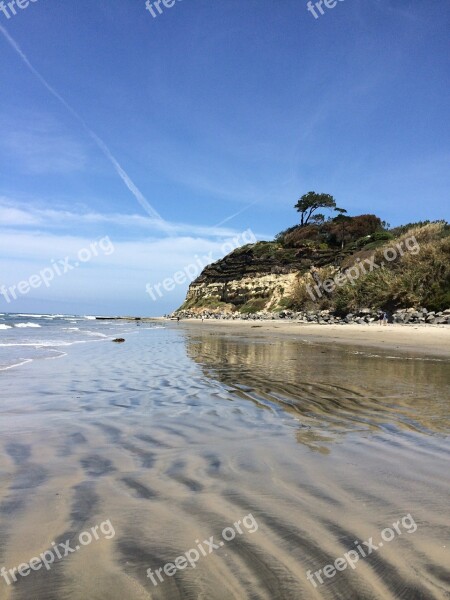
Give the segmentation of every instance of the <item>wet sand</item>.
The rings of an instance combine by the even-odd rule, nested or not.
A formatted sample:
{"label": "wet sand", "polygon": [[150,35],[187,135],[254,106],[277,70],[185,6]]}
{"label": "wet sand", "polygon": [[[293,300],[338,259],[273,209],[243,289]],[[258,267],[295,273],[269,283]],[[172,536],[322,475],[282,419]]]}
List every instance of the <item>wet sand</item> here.
{"label": "wet sand", "polygon": [[[57,360],[42,360],[1,374],[0,411],[0,566],[14,567],[51,548],[52,541],[76,540],[80,533],[108,519],[114,525],[115,537],[95,541],[45,569],[34,572],[8,587],[0,578],[0,598],[7,600],[199,599],[218,600],[376,599],[439,600],[449,597],[449,392],[450,376],[448,359],[379,351],[378,356],[359,345],[322,344],[313,336],[284,334],[269,337],[260,330],[225,324],[174,324],[164,329],[138,328],[121,346],[108,342],[71,348],[67,356]],[[355,541],[380,540],[380,532],[410,513],[418,529],[410,534],[406,530],[363,560],[315,586],[306,579],[307,570],[317,571],[355,547]],[[251,534],[248,528],[215,551],[200,558],[195,568],[184,568],[155,586],[146,575],[197,546],[195,540],[221,539],[221,532],[251,513],[259,528]]]}
{"label": "wet sand", "polygon": [[[292,336],[299,340],[323,343],[333,343],[388,350],[392,350],[414,354],[435,356],[450,357],[450,325],[391,325],[381,326],[377,324],[364,325],[354,324],[341,325],[337,324],[324,325],[299,323],[294,321],[251,321],[211,320],[185,319],[180,323],[185,327],[207,327],[216,332],[232,332],[247,336],[254,334],[254,330],[277,338]],[[171,325],[175,324],[170,320]]]}

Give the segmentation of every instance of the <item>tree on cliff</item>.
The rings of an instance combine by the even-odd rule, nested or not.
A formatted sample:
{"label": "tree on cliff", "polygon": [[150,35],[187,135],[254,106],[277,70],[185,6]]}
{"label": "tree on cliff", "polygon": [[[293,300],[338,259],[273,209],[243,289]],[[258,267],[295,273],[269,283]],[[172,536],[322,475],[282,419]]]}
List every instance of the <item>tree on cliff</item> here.
{"label": "tree on cliff", "polygon": [[[295,206],[296,210],[301,214],[301,226],[307,225],[311,218],[314,212],[320,208],[331,209],[336,209],[336,202],[332,196],[328,194],[321,194],[311,191],[301,197]],[[324,215],[317,215],[321,217]]]}
{"label": "tree on cliff", "polygon": [[341,243],[341,247],[343,250],[344,246],[346,237],[349,224],[352,220],[352,218],[346,214],[347,212],[345,209],[335,208],[335,211],[339,213],[338,216],[333,219],[333,222],[338,223],[340,231],[339,232],[338,239]]}

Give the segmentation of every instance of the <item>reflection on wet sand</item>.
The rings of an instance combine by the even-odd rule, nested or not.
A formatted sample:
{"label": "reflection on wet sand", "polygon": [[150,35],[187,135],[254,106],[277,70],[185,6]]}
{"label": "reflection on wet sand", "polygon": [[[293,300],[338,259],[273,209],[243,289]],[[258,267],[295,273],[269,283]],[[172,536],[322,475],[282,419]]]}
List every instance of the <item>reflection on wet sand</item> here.
{"label": "reflection on wet sand", "polygon": [[[142,330],[121,347],[83,348],[56,363],[24,366],[20,380],[8,371],[3,379],[0,408],[0,566],[15,567],[48,549],[52,542],[72,537],[109,518],[117,534],[111,540],[102,539],[57,563],[49,570],[36,571],[9,587],[0,579],[0,597],[5,600],[158,599],[258,600],[337,599],[439,599],[448,598],[448,456],[448,363],[368,356],[350,348],[340,349],[291,341],[194,333],[182,330]],[[306,572],[319,570],[355,546],[355,540],[366,540],[410,512],[419,528],[412,534],[405,533],[356,565],[315,587],[306,579]],[[195,546],[195,540],[220,536],[220,531],[252,512],[260,527],[253,535],[241,535],[198,563],[198,567],[182,569],[155,587],[147,576],[147,568],[158,569]]]}
{"label": "reflection on wet sand", "polygon": [[[352,432],[401,430],[429,434],[440,433],[444,434],[450,430],[450,414],[446,395],[442,393],[450,382],[448,363],[442,360],[415,359],[378,355],[349,348],[336,348],[309,344],[288,340],[278,340],[266,343],[265,338],[246,343],[236,338],[206,334],[191,338],[187,345],[188,355],[202,367],[206,375],[224,383],[238,396],[281,415],[286,412],[299,420],[297,440],[311,447],[310,440],[325,439],[330,442],[343,433]],[[328,433],[322,438],[322,430]]]}

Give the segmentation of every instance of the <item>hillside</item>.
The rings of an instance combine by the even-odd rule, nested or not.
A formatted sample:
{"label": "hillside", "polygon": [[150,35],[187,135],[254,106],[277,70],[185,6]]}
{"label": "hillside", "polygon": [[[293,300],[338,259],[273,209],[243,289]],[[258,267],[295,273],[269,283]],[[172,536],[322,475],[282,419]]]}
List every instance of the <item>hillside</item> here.
{"label": "hillside", "polygon": [[276,313],[287,309],[296,311],[325,310],[343,314],[363,308],[389,310],[424,307],[433,311],[441,311],[450,307],[450,226],[443,221],[412,224],[388,230],[375,215],[363,215],[356,217],[346,217],[344,221],[334,220],[319,224],[293,227],[278,235],[274,241],[257,243],[239,248],[222,259],[206,267],[198,278],[191,283],[184,303],[176,314],[199,314],[206,311],[211,312],[248,314],[261,311]]}

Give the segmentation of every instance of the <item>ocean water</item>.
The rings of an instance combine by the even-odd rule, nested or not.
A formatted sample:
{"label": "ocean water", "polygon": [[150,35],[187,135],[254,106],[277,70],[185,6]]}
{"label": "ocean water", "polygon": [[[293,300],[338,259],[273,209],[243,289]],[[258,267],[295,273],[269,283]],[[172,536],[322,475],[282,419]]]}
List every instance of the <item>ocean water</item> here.
{"label": "ocean water", "polygon": [[[69,539],[73,552],[27,575],[0,579],[0,598],[7,600],[157,599],[218,600],[378,599],[437,600],[449,598],[449,553],[450,373],[448,360],[368,352],[358,347],[317,344],[253,330],[217,332],[208,326],[97,321],[83,317],[13,315],[2,321],[13,327],[0,331],[4,354],[0,393],[0,569],[14,569]],[[84,545],[79,536],[97,526],[100,538]],[[344,570],[323,570],[348,554]],[[110,343],[117,336],[126,338],[125,344]],[[14,348],[15,359],[8,358],[7,348]]]}
{"label": "ocean water", "polygon": [[[35,360],[54,359],[66,356],[68,348],[74,345],[105,341],[117,337],[130,329],[130,323],[119,321],[108,321],[106,325],[103,321],[97,321],[95,316],[55,315],[45,315],[18,313],[16,314],[0,314],[0,370],[11,369]],[[132,327],[136,326],[133,322]]]}

